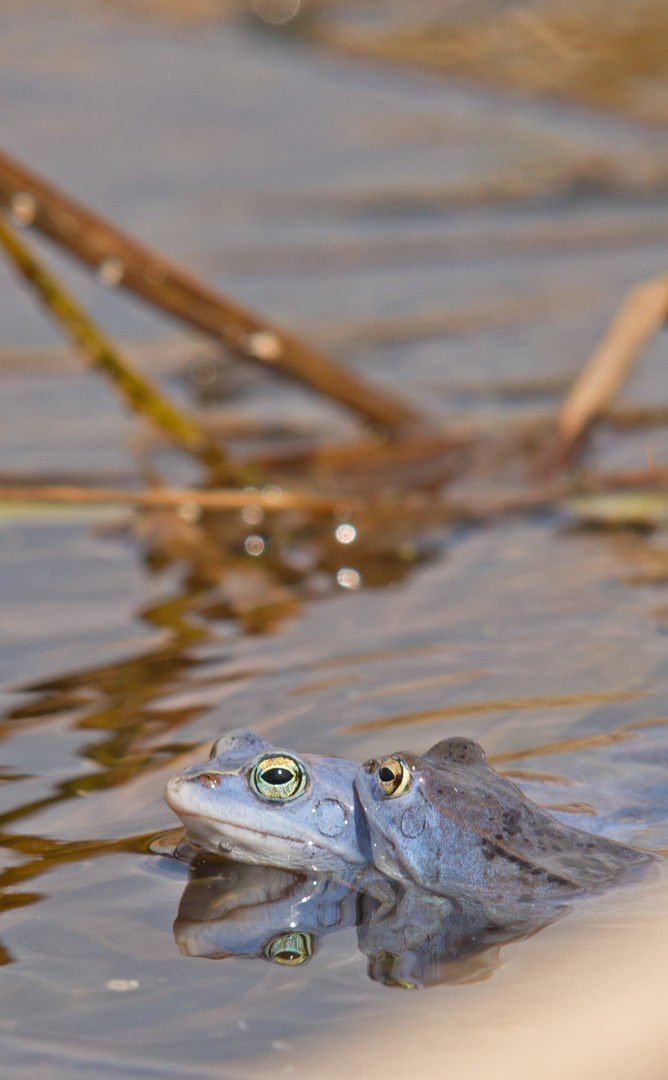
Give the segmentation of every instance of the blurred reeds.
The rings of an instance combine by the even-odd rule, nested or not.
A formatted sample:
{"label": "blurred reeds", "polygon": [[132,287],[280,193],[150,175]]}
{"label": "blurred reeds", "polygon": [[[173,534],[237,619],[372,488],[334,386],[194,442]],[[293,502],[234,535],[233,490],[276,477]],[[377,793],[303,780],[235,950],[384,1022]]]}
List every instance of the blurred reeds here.
{"label": "blurred reeds", "polygon": [[423,68],[461,75],[530,93],[544,93],[576,99],[596,106],[615,107],[641,119],[661,123],[668,121],[668,6],[661,0],[546,0],[541,3],[515,5],[483,13],[474,5],[469,17],[454,5],[443,5],[442,14],[416,3],[412,17],[409,5],[388,6],[387,18],[376,25],[359,25],[333,21],[317,23],[315,31],[322,42],[370,56],[418,65]]}

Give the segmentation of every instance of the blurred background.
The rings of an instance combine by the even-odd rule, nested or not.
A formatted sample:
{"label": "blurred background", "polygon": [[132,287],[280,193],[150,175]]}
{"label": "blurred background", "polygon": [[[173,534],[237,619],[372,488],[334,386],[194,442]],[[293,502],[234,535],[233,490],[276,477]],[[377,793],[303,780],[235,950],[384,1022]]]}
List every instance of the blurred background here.
{"label": "blurred background", "polygon": [[[441,973],[439,984],[413,996],[369,976],[354,925],[342,925],[299,972],[234,955],[215,962],[171,932],[189,876],[186,864],[151,853],[177,823],[161,799],[165,780],[180,767],[206,759],[212,739],[234,726],[250,727],[280,746],[363,759],[462,733],[481,740],[492,761],[536,800],[575,825],[663,853],[668,850],[667,370],[665,333],[649,334],[622,389],[549,490],[537,490],[530,469],[550,441],[562,402],[631,289],[668,271],[668,9],[654,0],[525,3],[425,0],[3,0],[0,6],[1,194],[8,223],[136,369],[230,453],[244,500],[226,511],[203,510],[196,495],[211,482],[196,455],[181,453],[86,363],[2,254],[0,264],[0,1076],[8,1078],[333,1076],[363,1067],[439,1078],[448,1059],[459,1076],[532,1076],[598,1078],[665,1076],[668,1047],[659,1007],[668,940],[664,878],[587,903],[540,933]],[[112,257],[88,268],[43,234],[34,207],[3,188],[4,155],[256,316],[269,329],[252,356],[139,298]],[[405,436],[272,368],[276,326],[418,418]],[[564,501],[581,474],[624,477],[626,493],[583,506]],[[174,504],[137,507],[85,497],[100,488],[126,493],[185,491]],[[43,489],[66,485],[84,495],[47,502]],[[303,501],[275,512],[270,505],[294,490]]]}

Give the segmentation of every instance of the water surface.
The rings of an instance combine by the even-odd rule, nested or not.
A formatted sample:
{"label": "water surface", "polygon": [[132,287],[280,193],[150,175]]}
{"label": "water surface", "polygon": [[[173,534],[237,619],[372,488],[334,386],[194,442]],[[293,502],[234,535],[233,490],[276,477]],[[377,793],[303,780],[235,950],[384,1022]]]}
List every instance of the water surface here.
{"label": "water surface", "polygon": [[[151,537],[133,534],[120,513],[4,508],[0,517],[0,674],[3,705],[0,786],[0,1040],[3,1076],[329,1076],[364,1067],[442,1077],[446,1058],[454,1075],[535,1075],[537,1053],[545,1075],[613,1076],[645,1046],[647,1077],[667,1055],[656,987],[668,940],[662,871],[642,884],[587,902],[537,935],[502,947],[474,977],[411,994],[370,979],[352,924],[324,935],[310,962],[294,968],[241,957],[216,960],[180,954],[172,929],[187,882],[187,866],[149,851],[151,839],[177,824],[161,798],[167,776],[203,755],[220,732],[242,725],[295,749],[364,758],[407,748],[421,751],[448,734],[472,735],[527,794],[576,825],[656,851],[668,849],[668,688],[665,537],[578,532],[561,512],[467,529],[435,522],[415,535],[421,553],[368,589],[370,558],[359,591],[343,591],[325,573],[321,598],[291,608],[282,592],[272,633],[243,634],[244,620],[225,606],[225,589],[147,557]],[[4,13],[0,73],[9,111],[7,148],[146,239],[284,322],[316,325],[524,300],[527,313],[456,335],[370,344],[353,352],[355,364],[446,417],[464,414],[493,419],[554,403],[540,386],[533,396],[489,393],[489,383],[565,378],[583,361],[619,297],[635,281],[665,268],[664,241],[647,235],[664,221],[662,204],[600,196],[457,205],[453,190],[563,158],[560,139],[648,154],[664,136],[576,108],[523,104],[483,92],[362,67],[232,25],[182,31],[73,8],[66,18],[30,4]],[[104,386],[64,365],[48,375],[17,369],[6,351],[0,385],[2,469],[73,472],[134,469],[127,422]],[[172,332],[164,323],[58,260],[59,268],[112,333],[124,340]],[[3,345],[56,345],[55,333],[6,275],[2,289]],[[630,467],[663,448],[660,432],[600,437],[598,462]],[[627,401],[663,401],[668,388],[657,341],[627,391]],[[604,244],[546,245],[542,229],[602,226],[615,235]],[[341,421],[299,392],[284,390],[281,408],[306,424]],[[275,410],[276,390],[263,382],[227,411],[261,417]],[[363,536],[341,554],[341,565],[354,568]],[[420,242],[436,235],[444,244],[420,257]],[[559,301],[534,311],[536,294]]]}

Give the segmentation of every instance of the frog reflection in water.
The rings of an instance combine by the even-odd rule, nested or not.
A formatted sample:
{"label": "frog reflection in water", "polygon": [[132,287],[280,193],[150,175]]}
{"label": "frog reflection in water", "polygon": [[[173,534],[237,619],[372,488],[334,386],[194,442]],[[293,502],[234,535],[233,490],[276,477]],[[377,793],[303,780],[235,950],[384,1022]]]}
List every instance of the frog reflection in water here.
{"label": "frog reflection in water", "polygon": [[231,956],[258,957],[280,965],[295,966],[307,962],[315,954],[318,938],[331,930],[355,925],[358,917],[357,893],[338,880],[320,875],[299,873],[284,869],[239,863],[207,854],[199,854],[191,862],[188,884],[181,900],[178,916],[174,924],[174,934],[181,954],[219,959]]}
{"label": "frog reflection in water", "polygon": [[358,765],[345,759],[299,754],[276,748],[252,732],[239,729],[224,735],[214,744],[209,762],[184,769],[168,781],[164,797],[186,826],[191,839],[209,851],[221,852],[238,861],[281,867],[348,874],[371,861],[368,832],[352,785]]}
{"label": "frog reflection in water", "polygon": [[465,983],[490,977],[500,964],[499,946],[535,932],[560,913],[556,906],[549,914],[533,912],[491,921],[483,903],[447,899],[385,879],[362,883],[373,891],[357,890],[329,876],[233,862],[204,852],[194,857],[173,930],[181,954],[218,960],[232,957],[257,958],[282,966],[299,967],[312,959],[322,938],[336,929],[357,926],[358,946],[367,957],[369,977],[388,986],[415,989],[439,983]]}
{"label": "frog reflection in water", "polygon": [[626,877],[632,871],[654,860],[654,855],[563,824],[523,795],[517,787],[490,767],[481,746],[469,739],[455,738],[439,742],[423,756],[404,751],[384,759],[369,761],[358,770],[355,784],[370,832],[373,862],[380,871],[397,880],[413,882],[435,894],[448,895],[457,892],[501,902],[513,899],[526,905],[544,899],[565,899],[579,892],[593,892]]}
{"label": "frog reflection in water", "polygon": [[404,752],[359,767],[351,761],[279,750],[249,731],[236,730],[215,742],[209,763],[188,767],[168,782],[166,796],[196,844],[240,862],[196,856],[174,929],[180,950],[189,956],[257,956],[278,964],[298,965],[310,960],[322,935],[340,927],[357,925],[359,947],[368,956],[370,977],[388,985],[414,988],[441,982],[461,982],[488,977],[498,965],[499,945],[529,935],[559,916],[572,896],[611,885],[654,859],[653,855],[562,824],[489,766],[480,745],[462,737],[443,741],[422,756]]}

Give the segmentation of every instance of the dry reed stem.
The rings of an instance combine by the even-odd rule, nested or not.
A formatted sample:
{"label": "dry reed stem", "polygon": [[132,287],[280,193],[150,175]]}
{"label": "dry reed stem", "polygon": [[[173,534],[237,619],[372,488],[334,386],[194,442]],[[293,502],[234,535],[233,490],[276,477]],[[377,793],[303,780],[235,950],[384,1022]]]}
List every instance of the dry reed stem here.
{"label": "dry reed stem", "polygon": [[585,433],[591,422],[605,412],[632,369],[641,348],[662,325],[668,313],[668,274],[640,284],[631,291],[588,363],[577,378],[558,415],[557,428],[562,457],[567,459],[575,445]]}
{"label": "dry reed stem", "polygon": [[196,420],[167,401],[152,383],[134,370],[127,359],[121,355],[65,290],[53,273],[45,268],[0,214],[0,243],[16,271],[33,289],[42,303],[53,315],[67,335],[83,354],[87,362],[107,375],[132,409],[149,420],[178,447],[199,459],[219,478],[238,479],[237,471],[230,466],[220,448]]}
{"label": "dry reed stem", "polygon": [[[112,504],[142,507],[174,507],[195,506],[203,509],[222,510],[233,510],[251,506],[261,507],[264,511],[277,511],[289,509],[302,509],[311,511],[330,512],[340,505],[341,499],[313,496],[309,494],[281,489],[273,486],[266,490],[242,489],[153,489],[145,491],[132,491],[110,488],[99,488],[68,485],[26,485],[0,484],[0,502],[99,504]],[[351,507],[351,499],[346,499],[347,506]]]}
{"label": "dry reed stem", "polygon": [[209,287],[150,249],[139,243],[0,152],[0,203],[8,206],[19,220],[34,227],[98,272],[102,280],[125,288],[198,329],[222,341],[232,352],[270,368],[301,383],[356,412],[368,421],[394,431],[416,424],[421,416],[389,394],[359,379],[304,343]]}

